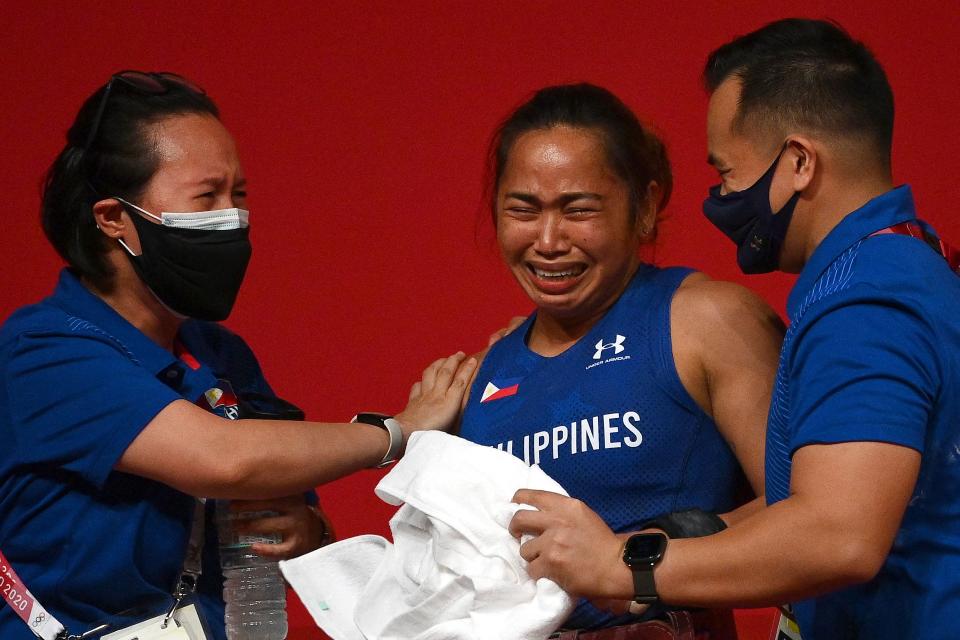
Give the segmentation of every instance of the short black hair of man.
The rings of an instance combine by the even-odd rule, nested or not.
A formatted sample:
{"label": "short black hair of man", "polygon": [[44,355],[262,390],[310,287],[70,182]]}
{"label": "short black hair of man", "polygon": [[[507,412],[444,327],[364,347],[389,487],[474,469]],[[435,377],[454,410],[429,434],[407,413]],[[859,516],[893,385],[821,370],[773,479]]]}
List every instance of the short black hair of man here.
{"label": "short black hair of man", "polygon": [[893,94],[885,73],[878,61],[863,43],[855,40],[838,24],[821,20],[791,18],[774,22],[724,45],[709,55],[703,74],[704,85],[711,94],[729,77],[737,77],[741,83],[740,103],[734,125],[740,132],[746,124],[763,134],[771,132],[786,134],[798,128],[872,143],[880,161],[889,169],[894,117]]}

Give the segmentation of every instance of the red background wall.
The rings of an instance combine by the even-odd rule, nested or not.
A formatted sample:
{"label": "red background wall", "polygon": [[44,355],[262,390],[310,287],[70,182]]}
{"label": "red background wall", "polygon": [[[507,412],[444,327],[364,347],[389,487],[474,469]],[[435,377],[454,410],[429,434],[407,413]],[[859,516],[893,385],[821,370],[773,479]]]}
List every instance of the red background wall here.
{"label": "red background wall", "polygon": [[[0,268],[0,317],[48,293],[61,264],[38,228],[39,183],[81,101],[118,69],[174,70],[195,80],[215,98],[238,142],[249,180],[255,254],[238,306],[228,323],[253,345],[275,389],[305,407],[312,419],[343,420],[359,409],[397,411],[421,368],[440,354],[481,348],[488,334],[530,306],[499,263],[482,196],[486,143],[496,123],[535,88],[561,82],[590,81],[610,88],[662,131],[671,152],[677,184],[654,256],[658,262],[687,264],[755,288],[781,312],[792,279],[781,275],[744,278],[736,271],[732,246],[702,218],[699,203],[715,177],[705,163],[705,97],[698,82],[701,65],[711,49],[768,21],[795,14],[834,18],[873,48],[888,71],[897,99],[894,164],[897,181],[913,184],[921,213],[947,236],[960,242],[960,227],[955,212],[960,96],[958,86],[960,15],[953,2],[905,4],[874,0],[792,3],[758,2],[337,2],[17,2],[2,0],[0,127],[0,185],[4,203]],[[364,472],[321,488],[322,501],[343,535],[385,531],[390,510],[371,494],[380,473]],[[301,612],[294,612],[292,638],[321,637]]]}

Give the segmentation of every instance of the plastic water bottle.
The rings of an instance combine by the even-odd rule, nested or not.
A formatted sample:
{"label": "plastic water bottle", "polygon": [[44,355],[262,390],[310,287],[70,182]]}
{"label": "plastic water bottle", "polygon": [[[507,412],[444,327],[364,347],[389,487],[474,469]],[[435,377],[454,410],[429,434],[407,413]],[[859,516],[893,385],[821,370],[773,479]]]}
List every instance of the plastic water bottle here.
{"label": "plastic water bottle", "polygon": [[225,622],[227,638],[231,640],[284,640],[287,634],[286,599],[286,589],[277,562],[257,555],[250,550],[251,545],[258,542],[276,543],[281,541],[279,535],[270,536],[238,535],[234,533],[232,523],[237,520],[257,518],[276,514],[269,512],[234,513],[229,510],[229,501],[219,499],[216,504],[221,567],[224,577]]}

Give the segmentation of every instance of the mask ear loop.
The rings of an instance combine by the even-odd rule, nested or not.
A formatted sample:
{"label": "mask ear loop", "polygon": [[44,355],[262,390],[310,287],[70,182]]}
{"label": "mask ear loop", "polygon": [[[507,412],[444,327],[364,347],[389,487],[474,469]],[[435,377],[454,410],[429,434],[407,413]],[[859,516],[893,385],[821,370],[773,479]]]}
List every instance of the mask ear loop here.
{"label": "mask ear loop", "polygon": [[126,250],[131,257],[139,257],[138,255],[133,252],[130,248],[124,241],[122,238],[117,238],[118,243]]}
{"label": "mask ear loop", "polygon": [[[118,196],[114,196],[112,197],[125,205],[133,208],[147,216],[156,220],[162,224],[162,218],[155,215],[138,206],[123,199]],[[138,257],[123,240],[122,238],[117,238],[117,240],[130,256],[134,257]]]}
{"label": "mask ear loop", "polygon": [[129,202],[124,199],[117,196],[113,196],[113,198],[124,204],[137,210],[138,211],[162,224],[162,218],[157,216],[134,204]]}

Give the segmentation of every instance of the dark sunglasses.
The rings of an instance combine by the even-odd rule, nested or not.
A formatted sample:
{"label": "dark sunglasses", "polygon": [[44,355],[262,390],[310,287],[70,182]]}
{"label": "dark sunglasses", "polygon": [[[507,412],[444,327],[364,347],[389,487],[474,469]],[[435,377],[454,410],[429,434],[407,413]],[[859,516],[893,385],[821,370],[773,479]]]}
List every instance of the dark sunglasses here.
{"label": "dark sunglasses", "polygon": [[145,72],[133,70],[124,70],[113,75],[107,83],[100,102],[83,151],[85,153],[91,148],[96,139],[109,98],[114,88],[118,83],[135,90],[146,95],[161,95],[167,93],[173,85],[182,87],[194,93],[201,95],[207,95],[203,89],[191,81],[177,74],[169,72]]}

